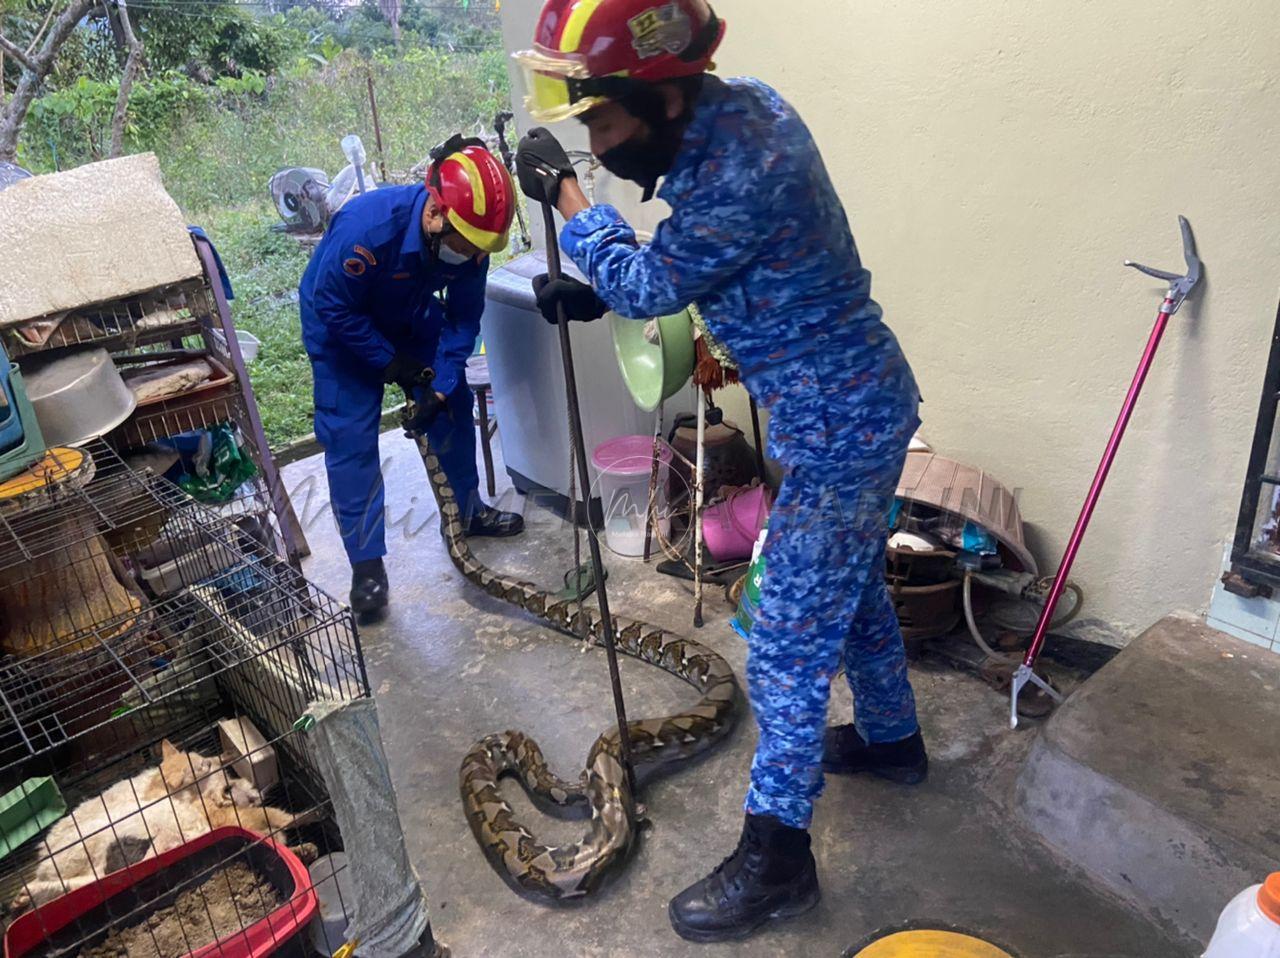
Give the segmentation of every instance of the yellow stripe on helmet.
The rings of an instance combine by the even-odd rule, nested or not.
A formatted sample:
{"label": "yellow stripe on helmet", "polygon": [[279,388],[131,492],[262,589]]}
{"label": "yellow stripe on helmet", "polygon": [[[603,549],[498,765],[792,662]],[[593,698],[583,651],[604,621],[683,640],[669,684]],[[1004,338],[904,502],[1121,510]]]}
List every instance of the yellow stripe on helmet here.
{"label": "yellow stripe on helmet", "polygon": [[488,253],[494,253],[500,251],[507,245],[509,237],[509,230],[502,233],[497,233],[479,228],[467,222],[457,211],[450,209],[446,214],[449,221],[460,234],[476,247]]}
{"label": "yellow stripe on helmet", "polygon": [[572,53],[577,51],[581,43],[583,34],[590,18],[603,0],[578,0],[568,17],[562,30],[558,46],[561,53]]}
{"label": "yellow stripe on helmet", "polygon": [[472,191],[474,214],[481,217],[486,213],[487,202],[482,179],[477,166],[471,158],[464,153],[460,152],[450,155],[449,159],[458,162],[467,174]]}

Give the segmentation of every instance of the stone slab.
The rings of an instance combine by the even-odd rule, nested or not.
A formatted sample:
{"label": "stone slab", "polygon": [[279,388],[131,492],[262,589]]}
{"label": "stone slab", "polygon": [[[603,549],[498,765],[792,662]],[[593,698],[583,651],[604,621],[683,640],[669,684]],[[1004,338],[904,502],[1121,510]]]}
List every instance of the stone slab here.
{"label": "stone slab", "polygon": [[163,187],[156,155],[147,153],[89,164],[68,171],[25,179],[0,192],[0,328],[47,314],[126,297],[200,275],[201,269],[181,211]]}
{"label": "stone slab", "polygon": [[1060,854],[1176,932],[1206,942],[1222,907],[1236,892],[1280,867],[1280,766],[1276,749],[1280,726],[1280,657],[1210,628],[1191,616],[1167,616],[1143,634],[1072,696],[1045,726],[1019,778],[1016,801],[1021,816]]}

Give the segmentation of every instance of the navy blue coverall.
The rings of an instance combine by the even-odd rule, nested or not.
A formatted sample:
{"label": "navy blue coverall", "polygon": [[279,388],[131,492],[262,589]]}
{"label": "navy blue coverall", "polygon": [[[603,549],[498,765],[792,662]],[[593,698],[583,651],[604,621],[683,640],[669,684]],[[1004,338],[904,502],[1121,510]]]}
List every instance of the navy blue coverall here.
{"label": "navy blue coverall", "polygon": [[384,387],[382,372],[397,352],[405,352],[430,366],[436,374],[431,388],[447,397],[447,407],[427,433],[463,509],[477,508],[478,488],[471,392],[465,381],[465,361],[473,350],[484,305],[488,258],[452,266],[433,256],[420,226],[428,192],[422,184],[381,188],[349,200],[334,217],[304,273],[299,290],[303,341],[313,368],[316,437],[324,449],[331,501],[347,554],[352,563],[385,555],[385,496],[378,451],[379,425]]}

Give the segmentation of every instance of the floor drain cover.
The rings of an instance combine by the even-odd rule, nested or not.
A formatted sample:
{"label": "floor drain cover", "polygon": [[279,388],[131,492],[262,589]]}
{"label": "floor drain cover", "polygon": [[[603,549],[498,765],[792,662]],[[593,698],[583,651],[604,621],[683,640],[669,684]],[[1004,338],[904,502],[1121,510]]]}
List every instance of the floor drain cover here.
{"label": "floor drain cover", "polygon": [[969,935],[950,931],[932,930],[911,930],[893,933],[879,939],[853,954],[850,958],[1013,958],[1007,951]]}

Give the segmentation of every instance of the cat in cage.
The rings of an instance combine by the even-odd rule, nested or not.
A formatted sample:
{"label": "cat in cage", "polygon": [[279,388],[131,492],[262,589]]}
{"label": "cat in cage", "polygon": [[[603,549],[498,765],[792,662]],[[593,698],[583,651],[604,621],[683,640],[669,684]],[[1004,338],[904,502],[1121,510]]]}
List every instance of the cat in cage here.
{"label": "cat in cage", "polygon": [[117,783],[82,803],[54,824],[42,840],[42,856],[23,891],[10,904],[11,916],[45,903],[121,868],[170,850],[216,828],[236,825],[267,836],[311,820],[263,803],[262,794],[248,782],[229,774],[222,758],[181,751],[166,739],[161,744],[161,762]]}

